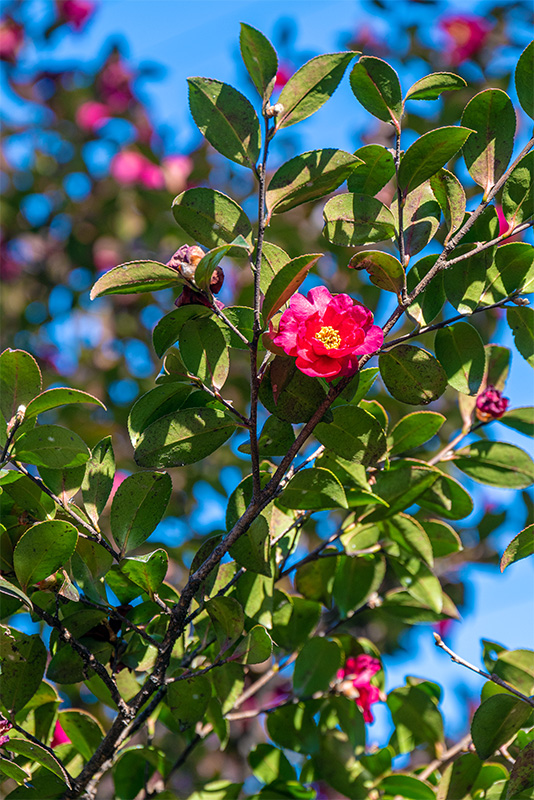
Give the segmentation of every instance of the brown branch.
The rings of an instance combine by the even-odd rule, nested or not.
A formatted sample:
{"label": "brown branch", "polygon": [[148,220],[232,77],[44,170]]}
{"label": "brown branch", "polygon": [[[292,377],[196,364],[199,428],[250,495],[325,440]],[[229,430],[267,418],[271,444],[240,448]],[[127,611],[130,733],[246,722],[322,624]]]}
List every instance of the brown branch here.
{"label": "brown branch", "polygon": [[467,751],[471,742],[471,733],[465,735],[462,739],[443,753],[441,757],[434,760],[427,765],[417,776],[422,780],[427,780],[436,769],[441,769],[448,766],[463,751]]}

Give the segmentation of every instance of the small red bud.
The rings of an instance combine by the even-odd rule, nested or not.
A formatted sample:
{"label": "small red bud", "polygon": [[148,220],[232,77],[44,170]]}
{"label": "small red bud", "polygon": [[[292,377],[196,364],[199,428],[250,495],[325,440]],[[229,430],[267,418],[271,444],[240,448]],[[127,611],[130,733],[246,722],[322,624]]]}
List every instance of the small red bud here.
{"label": "small red bud", "polygon": [[210,281],[210,289],[213,295],[218,294],[222,287],[224,282],[224,273],[221,267],[217,266],[213,272]]}
{"label": "small red bud", "polygon": [[509,399],[503,396],[501,392],[490,384],[477,398],[476,403],[476,416],[480,421],[485,422],[502,417],[506,411],[509,403]]}

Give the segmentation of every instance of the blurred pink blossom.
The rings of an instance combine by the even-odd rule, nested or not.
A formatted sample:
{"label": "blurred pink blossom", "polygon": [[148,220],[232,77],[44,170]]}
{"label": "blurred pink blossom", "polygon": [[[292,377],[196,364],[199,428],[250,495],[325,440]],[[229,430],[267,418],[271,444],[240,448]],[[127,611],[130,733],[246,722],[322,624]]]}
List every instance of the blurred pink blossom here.
{"label": "blurred pink blossom", "polygon": [[160,166],[144,158],[139,177],[139,181],[145,188],[157,190],[158,189],[162,189],[164,185],[164,176]]}
{"label": "blurred pink blossom", "polygon": [[98,83],[101,96],[104,101],[113,111],[120,112],[125,111],[130,103],[134,99],[134,95],[131,85],[133,78],[133,74],[125,64],[121,57],[118,53],[113,53],[104,66],[100,75]]}
{"label": "blurred pink blossom", "polygon": [[0,60],[11,62],[15,62],[19,52],[24,43],[24,31],[23,26],[17,23],[9,17],[6,17],[0,21]]}
{"label": "blurred pink blossom", "polygon": [[165,185],[168,191],[177,194],[183,191],[187,186],[187,179],[193,168],[193,163],[191,158],[185,155],[177,154],[168,156],[162,160],[162,168]]}
{"label": "blurred pink blossom", "polygon": [[104,124],[110,115],[107,105],[94,101],[87,101],[77,109],[75,117],[77,125],[84,130],[89,131],[95,131]]}
{"label": "blurred pink blossom", "polygon": [[58,719],[56,723],[52,740],[50,746],[53,748],[57,747],[58,745],[71,743],[70,739],[67,735],[62,727]]}
{"label": "blurred pink blossom", "polygon": [[88,20],[94,13],[96,9],[95,3],[90,0],[60,0],[59,5],[59,12],[64,21],[68,23],[75,31],[81,31]]}
{"label": "blurred pink blossom", "polygon": [[113,178],[119,183],[125,185],[131,185],[137,182],[140,178],[145,159],[141,154],[131,151],[121,151],[112,158],[110,172]]}
{"label": "blurred pink blossom", "polygon": [[440,26],[448,36],[452,47],[450,51],[448,61],[454,65],[458,65],[469,59],[481,50],[489,34],[491,27],[487,21],[479,16],[467,14],[455,14],[443,18],[440,22]]}
{"label": "blurred pink blossom", "polygon": [[292,76],[294,70],[292,66],[288,63],[282,62],[279,66],[278,70],[276,74],[275,83],[275,89],[282,89],[287,83]]}
{"label": "blurred pink blossom", "polygon": [[117,490],[124,480],[128,477],[129,473],[123,470],[118,469],[115,473],[112,487],[108,502],[112,500]]}

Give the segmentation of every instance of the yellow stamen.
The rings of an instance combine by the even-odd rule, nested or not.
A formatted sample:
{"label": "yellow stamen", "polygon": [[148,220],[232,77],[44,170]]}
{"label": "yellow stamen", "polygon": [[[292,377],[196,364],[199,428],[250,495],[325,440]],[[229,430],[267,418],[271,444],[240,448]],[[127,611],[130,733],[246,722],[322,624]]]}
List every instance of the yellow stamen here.
{"label": "yellow stamen", "polygon": [[341,345],[342,341],[338,331],[329,326],[323,326],[315,335],[316,339],[322,342],[326,349],[331,349],[337,348]]}

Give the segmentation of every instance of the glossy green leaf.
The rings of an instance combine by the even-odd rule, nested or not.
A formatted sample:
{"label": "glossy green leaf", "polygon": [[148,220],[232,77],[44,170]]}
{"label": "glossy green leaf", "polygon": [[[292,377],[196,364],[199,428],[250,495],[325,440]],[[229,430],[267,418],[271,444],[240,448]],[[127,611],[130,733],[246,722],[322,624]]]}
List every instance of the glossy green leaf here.
{"label": "glossy green leaf", "polygon": [[418,462],[405,459],[392,460],[390,469],[381,471],[376,476],[376,482],[373,488],[375,493],[384,499],[387,504],[385,508],[376,510],[368,519],[372,521],[394,515],[410,506],[424,492],[438,480],[439,472],[429,467],[423,462]]}
{"label": "glossy green leaf", "polygon": [[393,690],[388,694],[387,703],[390,710],[395,728],[395,743],[399,753],[409,752],[420,744],[442,742],[444,738],[442,718],[437,706],[426,692],[417,686],[404,686]]}
{"label": "glossy green leaf", "polygon": [[262,249],[260,284],[261,293],[265,294],[276,274],[282,267],[290,261],[289,255],[281,248],[269,242],[264,242]]}
{"label": "glossy green leaf", "polygon": [[115,461],[112,444],[111,436],[104,438],[95,446],[87,463],[82,488],[82,494],[85,509],[91,520],[97,525],[98,519],[106,504],[112,489],[115,471]]}
{"label": "glossy green leaf", "polygon": [[212,678],[216,694],[220,701],[222,713],[225,714],[233,708],[236,700],[242,693],[244,686],[244,669],[237,664],[231,663],[226,663],[217,668],[213,673]]}
{"label": "glossy green leaf", "polygon": [[319,468],[310,468],[299,472],[292,478],[282,494],[280,501],[286,508],[317,510],[321,510],[341,507],[347,508],[346,496],[341,484],[334,474],[327,470]]}
{"label": "glossy green leaf", "polygon": [[[403,213],[403,223],[405,252],[408,256],[412,256],[420,252],[434,236],[439,227],[441,216],[440,204],[436,200],[429,181],[425,181],[409,193],[405,199]],[[392,211],[397,221],[398,218],[398,204],[396,200],[392,205]]]}
{"label": "glossy green leaf", "polygon": [[331,681],[335,678],[336,673],[341,665],[342,654],[338,644],[323,637],[313,637],[303,646],[296,660],[293,678],[294,691],[299,696],[307,696],[312,695],[316,692],[327,692]]}
{"label": "glossy green leaf", "polygon": [[504,551],[500,564],[501,572],[511,564],[529,556],[534,554],[534,524],[531,524],[513,538]]}
{"label": "glossy green leaf", "polygon": [[444,91],[455,91],[467,86],[466,80],[457,75],[446,72],[437,72],[426,76],[418,80],[411,86],[406,95],[405,100],[436,100]]}
{"label": "glossy green leaf", "polygon": [[222,653],[229,648],[242,634],[244,627],[244,614],[241,605],[233,598],[220,596],[209,600],[205,607],[212,622],[217,639]]}
{"label": "glossy green leaf", "polygon": [[135,461],[140,467],[165,468],[190,464],[202,459],[216,450],[234,433],[237,424],[222,411],[207,407],[183,409],[158,419],[146,428],[141,435],[135,453]]}
{"label": "glossy green leaf", "polygon": [[269,522],[265,515],[259,515],[251,524],[246,534],[236,541],[229,550],[230,554],[237,562],[241,566],[253,572],[270,577],[271,575]]}
{"label": "glossy green leaf", "polygon": [[172,487],[172,483],[169,475],[165,473],[149,472],[140,472],[129,476],[118,487],[113,498],[110,515],[110,525],[113,536],[122,554],[138,547],[148,538],[162,518],[170,498]]}
{"label": "glossy green leaf", "polygon": [[[265,457],[284,456],[295,440],[295,435],[292,427],[290,423],[281,420],[274,416],[270,416],[266,420],[258,440],[258,449],[259,455]],[[238,447],[238,451],[250,454],[250,443],[245,443]]]}
{"label": "glossy green leaf", "polygon": [[366,110],[374,116],[386,122],[393,122],[398,129],[402,113],[402,95],[399,79],[395,70],[386,62],[381,59],[371,56],[362,56],[352,70],[350,76],[350,83],[353,93]]}
{"label": "glossy green leaf", "polygon": [[187,678],[175,681],[168,685],[165,700],[178,724],[181,730],[185,730],[204,718],[211,695],[211,683],[205,675],[194,675]]}
{"label": "glossy green leaf", "polygon": [[410,345],[399,345],[391,350],[379,356],[379,369],[387,389],[396,399],[402,402],[417,405],[426,405],[441,396],[445,390],[447,383],[446,375],[441,365],[436,359],[423,349]]}
{"label": "glossy green leaf", "polygon": [[534,99],[532,95],[532,86],[534,82],[534,42],[532,42],[525,48],[518,61],[515,72],[515,85],[519,101],[523,109],[530,117],[534,119]]}
{"label": "glossy green leaf", "polygon": [[330,423],[320,422],[314,430],[314,434],[321,444],[330,449],[343,458],[366,466],[379,460],[386,450],[386,441],[384,433],[379,423],[373,416],[363,409],[350,405],[336,406],[332,411],[334,420]]}
{"label": "glossy green leaf", "polygon": [[[419,325],[427,325],[433,322],[446,301],[443,283],[443,272],[439,271],[433,278],[427,288],[422,291],[408,308],[406,313]],[[435,263],[437,256],[429,254],[421,259],[412,266],[407,274],[407,292],[412,292],[418,284],[428,273]]]}
{"label": "glossy green leaf", "polygon": [[15,350],[8,348],[0,354],[0,408],[6,421],[9,422],[16,412],[20,405],[26,406],[41,392],[42,382],[41,372],[35,359],[28,353],[22,350]]}
{"label": "glossy green leaf", "polygon": [[[275,609],[273,613],[273,626],[271,634],[276,644],[290,651],[306,642],[319,621],[321,610],[319,602],[295,596],[287,596],[278,591],[275,595]],[[284,598],[277,607],[276,598],[277,594]]]}
{"label": "glossy green leaf", "polygon": [[507,743],[511,738],[526,722],[532,711],[531,706],[511,695],[507,694],[496,694],[484,701],[476,711],[471,723],[471,733],[477,754],[482,759],[488,759],[503,745]]}
{"label": "glossy green leaf", "polygon": [[504,414],[499,420],[504,425],[528,436],[534,436],[534,407],[522,407],[512,409]]}
{"label": "glossy green leaf", "polygon": [[513,228],[532,218],[534,211],[534,151],[530,151],[512,171],[504,185],[502,195],[502,209],[508,223]]}
{"label": "glossy green leaf", "polygon": [[312,201],[331,193],[341,185],[361,162],[357,157],[336,148],[328,148],[304,153],[289,160],[278,169],[270,180],[266,195],[266,203],[269,219],[273,212],[281,213],[307,202]]}
{"label": "glossy green leaf", "polygon": [[439,204],[443,213],[448,230],[447,236],[444,239],[446,244],[453,234],[460,228],[464,221],[466,206],[466,198],[464,189],[457,177],[451,172],[445,169],[442,169],[430,178],[430,184],[435,197]]}
{"label": "glossy green leaf", "polygon": [[534,310],[529,307],[514,307],[507,309],[507,321],[513,336],[515,345],[518,351],[529,364],[534,367]]}
{"label": "glossy green leaf", "polygon": [[436,796],[433,787],[428,783],[414,776],[402,774],[393,774],[382,779],[379,784],[380,790],[383,790],[385,798],[405,798],[408,800],[435,800]]}
{"label": "glossy green leaf", "polygon": [[337,195],[329,200],[324,207],[323,213],[325,224],[323,231],[324,236],[332,243],[342,246],[359,246],[392,238],[395,233],[395,222],[391,211],[381,202],[375,198],[367,195],[349,193]]}
{"label": "glossy green leaf", "polygon": [[99,278],[92,288],[90,296],[92,300],[105,295],[138,293],[149,292],[184,285],[185,281],[175,269],[160,262],[145,260],[128,262],[111,269]]}
{"label": "glossy green leaf", "polygon": [[249,245],[240,234],[231,244],[221,245],[207,252],[202,258],[195,269],[194,278],[195,283],[202,291],[208,291],[210,286],[210,281],[214,270],[229,253],[235,258],[241,249],[242,256],[246,257],[249,251]]}
{"label": "glossy green leaf", "polygon": [[497,660],[492,670],[492,674],[496,675],[521,692],[528,696],[532,695],[534,688],[534,651],[525,649],[519,649],[517,650],[510,650],[499,653]]}
{"label": "glossy green leaf", "polygon": [[[21,589],[4,578],[5,577],[0,576],[0,594],[4,595],[4,602],[7,596],[19,600],[31,610],[34,610],[30,599]],[[3,612],[1,616],[4,616]]]}
{"label": "glossy green leaf", "polygon": [[299,753],[318,752],[320,739],[316,724],[314,720],[315,706],[302,702],[297,705],[284,706],[275,710],[267,716],[267,730],[270,738],[279,745]]}
{"label": "glossy green leaf", "polygon": [[161,358],[169,347],[178,341],[182,329],[187,321],[208,317],[213,313],[212,310],[205,306],[197,304],[189,304],[178,308],[166,315],[158,322],[153,331],[153,344],[157,355]]}
{"label": "glossy green leaf", "polygon": [[62,469],[53,469],[42,467],[39,468],[39,473],[46,487],[50,490],[65,503],[69,503],[81,488],[84,478],[86,465],[84,464],[78,467]]}
{"label": "glossy green leaf", "polygon": [[404,270],[399,260],[390,254],[381,251],[365,250],[357,253],[350,259],[348,267],[360,270],[364,269],[368,272],[371,282],[379,288],[399,294],[404,284]]}
{"label": "glossy green leaf", "polygon": [[47,650],[38,634],[30,635],[0,625],[0,662],[2,670],[0,677],[0,691],[3,706],[10,712],[15,714],[23,708],[36,692],[42,680],[47,660]]}
{"label": "glossy green leaf", "polygon": [[278,99],[278,103],[283,106],[283,110],[276,118],[276,130],[290,126],[305,119],[317,111],[332,96],[341,80],[349,63],[356,55],[353,51],[319,55],[304,64],[289,80],[283,88]]}
{"label": "glossy green leaf", "polygon": [[278,65],[277,55],[271,43],[261,32],[242,21],[240,33],[240,49],[244,64],[260,96],[264,102],[268,101],[274,86]]}
{"label": "glossy green leaf", "polygon": [[282,751],[272,745],[265,743],[259,743],[254,750],[249,753],[248,760],[253,772],[254,776],[263,783],[267,784],[279,778],[283,780],[291,780],[296,778],[296,774],[294,769],[287,758]]}
{"label": "glossy green leaf", "polygon": [[169,383],[156,387],[140,397],[133,406],[128,418],[128,430],[132,444],[135,448],[138,443],[142,433],[148,426],[158,419],[166,415],[179,410],[191,394],[191,387],[176,383]]}
{"label": "glossy green leaf", "polygon": [[480,772],[482,765],[481,761],[475,753],[465,753],[448,765],[443,772],[437,790],[436,800],[453,800],[468,796]]}
{"label": "glossy green leaf", "polygon": [[333,550],[327,551],[330,556],[308,562],[297,569],[295,579],[295,583],[297,591],[310,601],[318,601],[327,607],[330,607],[334,579],[336,568],[337,557],[333,555]]}
{"label": "glossy green leaf", "polygon": [[58,469],[70,467],[76,467],[86,463],[90,455],[87,445],[76,433],[65,428],[54,425],[41,425],[23,434],[16,439],[13,456],[16,460],[36,465]]}
{"label": "glossy green leaf", "polygon": [[534,292],[534,247],[528,243],[515,242],[508,244],[504,244],[495,249],[495,257],[486,272],[484,288],[479,300],[480,305],[493,304],[519,291],[526,293]]}
{"label": "glossy green leaf", "polygon": [[420,446],[436,435],[439,430],[445,421],[445,417],[441,414],[435,412],[425,411],[411,413],[402,418],[394,427],[388,437],[388,447],[390,457],[406,452]]}
{"label": "glossy green leaf", "polygon": [[0,757],[0,774],[15,781],[19,785],[23,784],[30,781],[31,775],[23,769],[15,762],[2,757]]}
{"label": "glossy green leaf", "polygon": [[463,546],[460,537],[452,527],[443,521],[434,519],[425,519],[422,523],[431,543],[434,558],[443,557],[462,550]]}
{"label": "glossy green leaf", "polygon": [[85,761],[89,761],[102,740],[104,735],[104,731],[99,721],[85,710],[68,710],[59,712],[59,720],[63,729],[71,741],[73,746],[82,756]]}
{"label": "glossy green leaf", "polygon": [[254,169],[259,158],[261,138],[259,121],[253,107],[244,95],[230,85],[214,79],[196,77],[188,78],[190,110],[194,120],[200,131],[218,152],[238,164]]}
{"label": "glossy green leaf", "polygon": [[[379,523],[383,535],[389,542],[387,548],[388,552],[396,558],[404,557],[402,560],[407,561],[406,554],[416,562],[425,561],[429,566],[433,566],[433,550],[430,540],[421,523],[406,514],[397,514]],[[392,547],[393,543],[399,547]]]}
{"label": "glossy green leaf", "polygon": [[527,800],[532,791],[532,787],[534,784],[534,741],[530,741],[521,751],[513,764],[507,792],[507,798],[515,798]]}
{"label": "glossy green leaf", "polygon": [[341,557],[338,561],[333,588],[333,598],[342,615],[346,616],[362,607],[372,593],[378,591],[385,576],[386,567],[384,559],[373,555],[353,557],[349,556]]}
{"label": "glossy green leaf", "polygon": [[514,445],[490,441],[480,441],[456,451],[453,464],[470,477],[479,482],[495,486],[521,489],[530,486],[534,481],[534,463],[529,454]]}
{"label": "glossy green leaf", "polygon": [[26,410],[25,419],[37,416],[39,414],[57,407],[70,404],[85,403],[92,403],[100,406],[101,408],[106,409],[106,407],[99,399],[88,393],[83,391],[67,388],[53,388],[43,392],[29,403]]}
{"label": "glossy green leaf", "polygon": [[199,319],[192,319],[183,326],[180,335],[180,350],[184,363],[190,372],[198,377],[206,386],[221,389],[228,377],[230,365],[228,347],[224,336],[218,325],[208,317],[203,317]]}
{"label": "glossy green leaf", "polygon": [[409,594],[437,614],[441,613],[443,605],[443,598],[441,586],[439,580],[423,562],[416,558],[413,558],[401,561],[396,559],[391,559],[391,566],[399,581]]}
{"label": "glossy green leaf", "polygon": [[38,520],[51,519],[55,516],[56,510],[56,503],[27,476],[21,475],[16,481],[3,486],[4,491],[20,508],[29,513],[32,518]]}
{"label": "glossy green leaf", "polygon": [[298,289],[306,277],[309,271],[317,262],[321,258],[322,254],[306,254],[295,258],[291,260],[280,269],[273,278],[266,292],[263,304],[262,314],[266,324],[272,317],[290,298]]}
{"label": "glossy green leaf", "polygon": [[168,556],[165,550],[158,549],[150,553],[133,558],[128,558],[123,560],[120,565],[121,571],[134,583],[139,586],[151,596],[158,590],[165,577],[168,566]]}
{"label": "glossy green leaf", "polygon": [[264,662],[271,657],[272,651],[272,641],[270,636],[263,626],[256,624],[236,647],[231,657],[232,661],[236,661],[243,664],[256,664]]}
{"label": "glossy green leaf", "polygon": [[486,89],[473,97],[465,108],[462,117],[462,124],[474,131],[464,145],[463,153],[467,168],[474,181],[483,188],[485,196],[505,171],[512,154],[516,124],[515,112],[511,100],[505,92],[499,89]]}
{"label": "glossy green leaf", "polygon": [[75,549],[78,537],[78,532],[75,527],[66,521],[55,520],[37,523],[27,530],[18,541],[13,554],[14,566],[17,578],[24,590],[30,585],[35,584],[51,575],[67,563]]}
{"label": "glossy green leaf", "polygon": [[326,397],[326,391],[319,381],[304,374],[297,369],[293,358],[277,356],[269,365],[260,384],[259,398],[268,411],[274,414],[280,419],[292,423],[305,422],[309,420]]}
{"label": "glossy green leaf", "polygon": [[[448,301],[462,314],[469,315],[478,307],[485,284],[486,275],[490,268],[494,257],[494,247],[478,253],[452,265],[445,270],[443,279],[445,292]],[[471,248],[460,248],[466,253]]]}
{"label": "glossy green leaf", "polygon": [[460,617],[458,610],[448,595],[443,592],[443,607],[441,613],[438,614],[413,597],[405,590],[394,589],[386,593],[381,607],[386,614],[411,625],[416,624],[438,623],[445,617],[452,619],[458,620]]}
{"label": "glossy green leaf", "polygon": [[460,483],[450,476],[437,470],[438,476],[437,480],[419,496],[418,501],[422,507],[439,514],[448,519],[463,519],[473,511],[473,502],[470,496]]}
{"label": "glossy green leaf", "polygon": [[224,244],[231,244],[238,236],[242,236],[248,243],[252,243],[252,226],[246,214],[236,202],[226,195],[213,189],[201,187],[197,187],[187,190],[176,197],[172,205],[172,211],[176,221],[188,234],[202,245],[211,248]]}
{"label": "glossy green leaf", "polygon": [[435,337],[435,353],[447,376],[448,383],[459,392],[473,396],[477,394],[483,378],[485,369],[485,352],[483,343],[477,330],[466,322],[459,322],[438,330]]}
{"label": "glossy green leaf", "polygon": [[418,186],[436,174],[460,149],[471,134],[471,129],[467,127],[449,126],[433,130],[419,137],[408,149],[402,158],[399,169],[398,176],[399,185],[405,197]]}
{"label": "glossy green leaf", "polygon": [[[3,746],[10,752],[22,756],[26,759],[43,766],[49,771],[61,778],[65,777],[64,771],[56,759],[43,747],[35,743],[22,738],[12,738]],[[35,776],[32,776],[33,781]]]}
{"label": "glossy green leaf", "polygon": [[395,166],[392,153],[384,145],[372,144],[361,147],[353,154],[363,162],[351,174],[347,180],[348,192],[374,196],[395,176]]}

